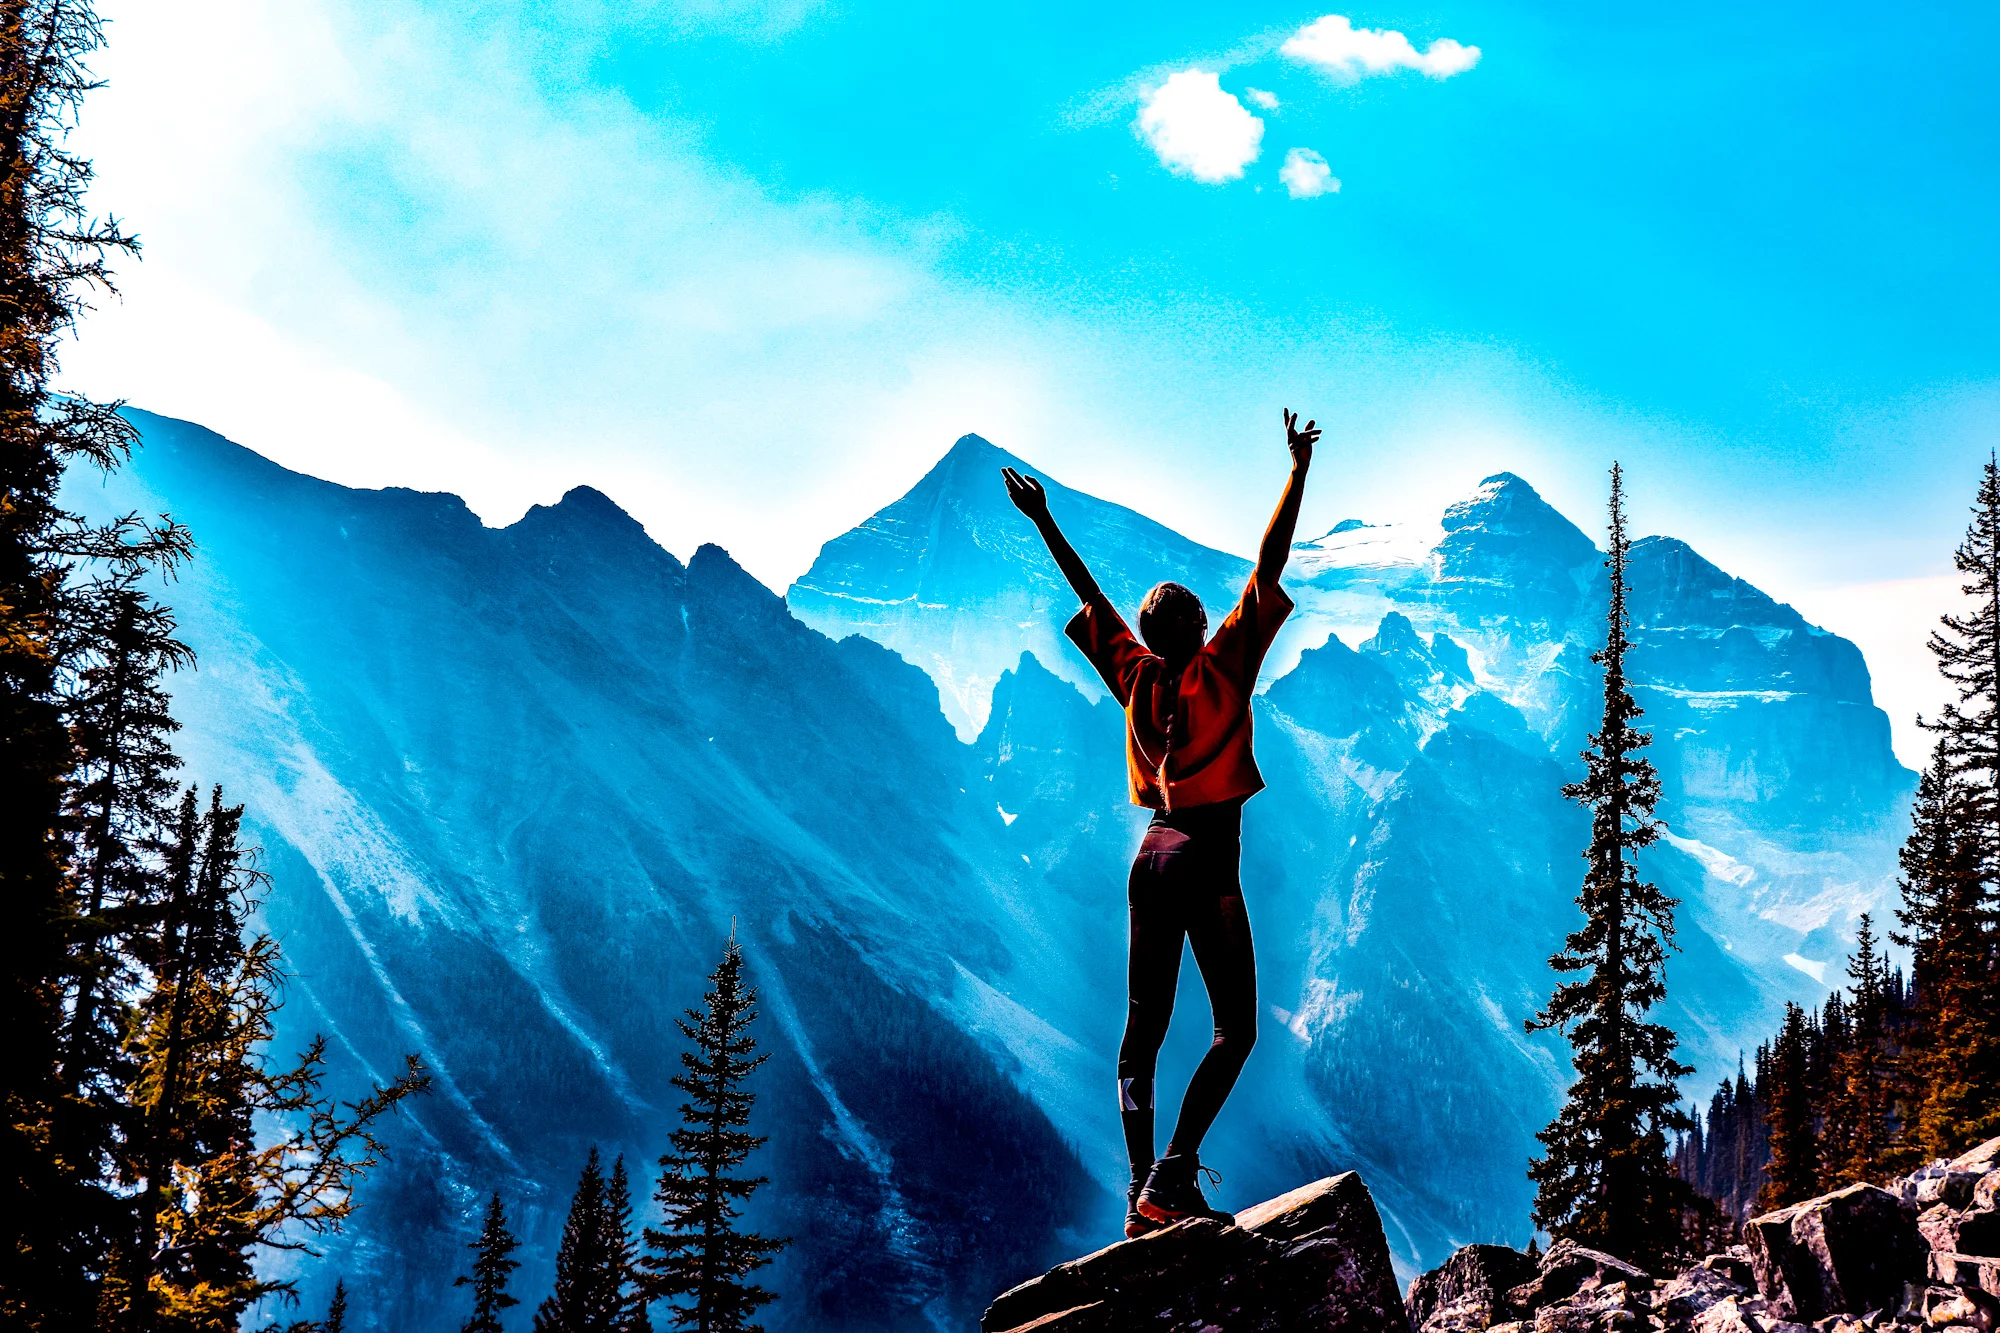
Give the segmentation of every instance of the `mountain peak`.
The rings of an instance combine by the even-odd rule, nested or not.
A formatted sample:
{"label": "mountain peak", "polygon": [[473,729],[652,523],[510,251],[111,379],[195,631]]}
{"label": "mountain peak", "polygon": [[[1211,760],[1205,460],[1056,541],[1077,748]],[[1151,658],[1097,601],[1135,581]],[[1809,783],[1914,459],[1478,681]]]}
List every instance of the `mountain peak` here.
{"label": "mountain peak", "polygon": [[1023,460],[976,434],[969,433],[959,437],[919,483],[916,489],[922,490],[927,484],[949,490],[989,487],[995,495],[1004,495],[996,472],[1003,467],[1012,467],[1034,475],[1049,486],[1048,478]]}

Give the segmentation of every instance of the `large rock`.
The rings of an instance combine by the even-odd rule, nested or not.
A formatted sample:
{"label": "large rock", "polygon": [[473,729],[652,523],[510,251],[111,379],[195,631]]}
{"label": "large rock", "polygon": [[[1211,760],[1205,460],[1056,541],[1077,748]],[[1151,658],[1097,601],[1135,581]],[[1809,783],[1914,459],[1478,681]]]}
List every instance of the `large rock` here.
{"label": "large rock", "polygon": [[1532,1281],[1538,1273],[1538,1262],[1524,1253],[1505,1246],[1476,1244],[1462,1247],[1441,1266],[1414,1279],[1405,1300],[1405,1309],[1419,1333],[1457,1333],[1461,1330],[1484,1330],[1511,1317],[1506,1295],[1510,1289]]}
{"label": "large rock", "polygon": [[1558,1241],[1545,1253],[1535,1279],[1509,1290],[1507,1303],[1524,1315],[1536,1313],[1544,1307],[1617,1283],[1624,1283],[1632,1291],[1648,1290],[1654,1285],[1652,1277],[1635,1266],[1608,1254],[1564,1241]]}
{"label": "large rock", "polygon": [[1752,1281],[1747,1262],[1735,1261],[1729,1263],[1696,1265],[1661,1287],[1655,1295],[1654,1310],[1662,1319],[1670,1321],[1693,1319],[1725,1300],[1747,1295]]}
{"label": "large rock", "polygon": [[1066,1263],[999,1296],[983,1315],[981,1333],[1096,1333],[1100,1330],[1219,1330],[1231,1333],[1410,1333],[1410,1324],[1398,1295],[1384,1232],[1371,1197],[1355,1172],[1315,1182],[1238,1214],[1236,1227],[1200,1220],[1184,1222]]}
{"label": "large rock", "polygon": [[[1931,1251],[2000,1257],[2000,1211],[1993,1208],[1958,1210],[1941,1203],[1926,1210],[1917,1219],[1918,1231]],[[1999,1171],[1989,1179],[2000,1179]]]}
{"label": "large rock", "polygon": [[1759,1289],[1776,1317],[1808,1322],[1839,1313],[1860,1313],[1894,1304],[1905,1282],[1924,1278],[1926,1250],[1914,1220],[1897,1195],[1872,1185],[1859,1184],[1755,1218],[1746,1225],[1752,1264]]}
{"label": "large rock", "polygon": [[1995,1136],[1952,1161],[1951,1166],[1956,1169],[1989,1172],[2000,1169],[2000,1136]]}
{"label": "large rock", "polygon": [[1991,1295],[2000,1296],[2000,1258],[1940,1252],[1933,1252],[1929,1257],[1929,1277],[1934,1282],[1981,1290]]}

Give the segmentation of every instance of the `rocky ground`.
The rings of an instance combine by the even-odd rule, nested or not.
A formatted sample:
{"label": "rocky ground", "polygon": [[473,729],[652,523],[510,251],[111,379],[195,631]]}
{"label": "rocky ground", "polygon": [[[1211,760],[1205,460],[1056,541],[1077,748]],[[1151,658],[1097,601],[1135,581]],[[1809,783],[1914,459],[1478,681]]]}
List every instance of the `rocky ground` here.
{"label": "rocky ground", "polygon": [[1114,1329],[1205,1333],[1413,1333],[1916,1333],[1996,1333],[2000,1328],[2000,1137],[1957,1159],[1935,1162],[1885,1188],[1860,1183],[1750,1220],[1745,1242],[1664,1278],[1608,1255],[1560,1241],[1538,1258],[1500,1245],[1466,1245],[1442,1266],[1415,1279],[1399,1303],[1379,1216],[1357,1174],[1330,1177],[1239,1214],[1236,1227],[1189,1221],[1072,1261],[999,1297],[982,1318],[982,1333],[1108,1333]]}
{"label": "rocky ground", "polygon": [[1745,1242],[1669,1277],[1651,1275],[1608,1255],[1560,1242],[1538,1261],[1503,1246],[1468,1246],[1412,1283],[1404,1305],[1417,1333],[1809,1333],[1850,1333],[1891,1328],[1988,1333],[2000,1325],[2000,1147],[1997,1138],[1953,1161],[1934,1162],[1886,1189],[1862,1183],[1754,1218],[1746,1226]]}

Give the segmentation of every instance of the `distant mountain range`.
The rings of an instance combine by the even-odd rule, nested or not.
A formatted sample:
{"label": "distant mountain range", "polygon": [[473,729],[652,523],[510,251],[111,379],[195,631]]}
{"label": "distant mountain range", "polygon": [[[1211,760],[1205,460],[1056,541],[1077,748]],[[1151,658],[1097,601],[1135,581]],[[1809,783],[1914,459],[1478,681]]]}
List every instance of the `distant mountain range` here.
{"label": "distant mountain range", "polygon": [[[462,1321],[449,1284],[491,1189],[519,1204],[530,1243],[521,1294],[537,1299],[583,1151],[627,1152],[643,1179],[673,1125],[678,1011],[694,1001],[733,922],[762,995],[762,1226],[798,1239],[774,1272],[773,1329],[964,1327],[997,1290],[1115,1232],[1123,1167],[1110,1072],[1123,1013],[1123,877],[1143,814],[1124,805],[1118,712],[1059,633],[1072,599],[995,476],[1011,455],[968,435],[906,496],[832,543],[782,601],[710,545],[683,566],[604,496],[583,488],[496,531],[452,496],[348,489],[291,473],[196,426],[134,412],[147,441],[130,470],[72,494],[94,508],[168,508],[195,530],[202,555],[170,594],[202,665],[175,685],[190,773],[247,802],[274,881],[267,912],[296,970],[284,1036],[327,1030],[349,1079],[418,1050],[439,1075],[310,1291],[342,1271],[375,1326],[427,1333]],[[1559,1045],[1520,1029],[1551,983],[1544,961],[1572,925],[1585,821],[1557,792],[1593,719],[1603,576],[1593,543],[1517,478],[1499,475],[1425,531],[1344,523],[1294,557],[1299,606],[1257,704],[1260,759],[1272,787],[1248,807],[1245,873],[1267,1019],[1257,1054],[1211,1141],[1226,1204],[1359,1165],[1382,1205],[1400,1264],[1431,1265],[1464,1240],[1526,1238],[1526,1162],[1567,1078]],[[1833,981],[1852,915],[1887,894],[1908,791],[1857,649],[1663,537],[1634,547],[1635,668],[1667,787],[1671,837],[1644,869],[1684,900],[1669,1014],[1707,1078],[1769,1027],[1775,1006]],[[1055,512],[1122,607],[1167,576],[1226,606],[1248,563],[1047,479]],[[1191,974],[1161,1076],[1173,1088],[1206,1043],[1206,1009]]]}

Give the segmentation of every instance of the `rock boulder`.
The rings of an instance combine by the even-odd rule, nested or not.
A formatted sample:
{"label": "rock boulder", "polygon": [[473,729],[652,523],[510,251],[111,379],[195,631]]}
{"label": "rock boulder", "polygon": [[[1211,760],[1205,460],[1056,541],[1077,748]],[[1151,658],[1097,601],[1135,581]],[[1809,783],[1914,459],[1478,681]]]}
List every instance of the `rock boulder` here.
{"label": "rock boulder", "polygon": [[1862,1312],[1895,1304],[1906,1281],[1920,1281],[1924,1277],[1926,1248],[1917,1231],[1915,1220],[1895,1194],[1871,1185],[1859,1184],[1755,1218],[1746,1227],[1758,1289],[1777,1318],[1807,1322],[1843,1312]]}
{"label": "rock boulder", "polygon": [[1513,1317],[1505,1296],[1511,1288],[1534,1281],[1539,1271],[1536,1261],[1526,1254],[1505,1246],[1477,1244],[1461,1247],[1445,1264],[1412,1280],[1404,1306],[1418,1333],[1456,1333],[1486,1329]]}
{"label": "rock boulder", "polygon": [[981,1318],[982,1333],[1083,1333],[1214,1329],[1245,1333],[1410,1333],[1410,1323],[1398,1294],[1382,1225],[1369,1193],[1352,1172],[1319,1181],[1238,1214],[1237,1225],[1227,1228],[1206,1220],[1190,1220],[1066,1263],[999,1296]]}
{"label": "rock boulder", "polygon": [[1569,1300],[1579,1294],[1622,1282],[1632,1291],[1648,1290],[1655,1284],[1650,1276],[1635,1266],[1608,1254],[1576,1245],[1568,1241],[1556,1241],[1545,1254],[1535,1278],[1510,1290],[1507,1298],[1510,1305],[1525,1315],[1535,1313],[1545,1307]]}

